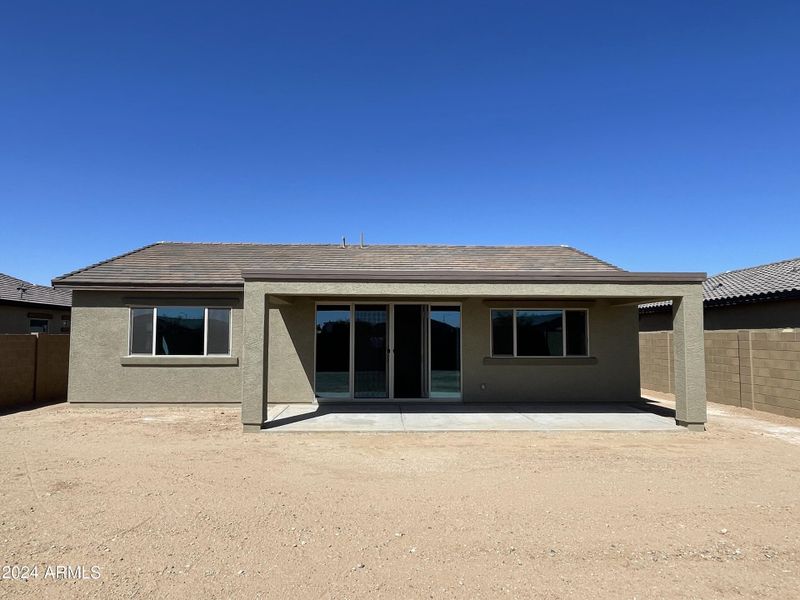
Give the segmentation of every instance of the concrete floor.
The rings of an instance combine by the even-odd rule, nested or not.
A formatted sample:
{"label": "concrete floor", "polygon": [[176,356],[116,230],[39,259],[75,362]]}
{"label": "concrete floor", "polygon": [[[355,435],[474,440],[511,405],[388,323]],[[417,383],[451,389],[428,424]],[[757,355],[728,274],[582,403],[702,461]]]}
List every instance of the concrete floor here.
{"label": "concrete floor", "polygon": [[268,432],[320,432],[485,431],[675,431],[683,429],[675,424],[674,418],[638,406],[623,404],[597,404],[593,403],[575,404],[392,404],[281,404],[268,406]]}

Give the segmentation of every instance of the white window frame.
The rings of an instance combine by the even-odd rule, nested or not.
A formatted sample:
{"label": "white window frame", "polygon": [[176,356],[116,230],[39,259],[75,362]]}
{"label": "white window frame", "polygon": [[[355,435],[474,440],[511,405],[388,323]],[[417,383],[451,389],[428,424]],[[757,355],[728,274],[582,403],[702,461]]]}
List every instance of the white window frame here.
{"label": "white window frame", "polygon": [[[128,340],[127,351],[129,356],[148,356],[167,359],[171,357],[230,357],[232,354],[232,344],[233,318],[232,307],[228,306],[213,306],[171,305],[154,306],[150,305],[137,305],[129,307],[129,317]],[[172,354],[166,355],[156,354],[156,338],[157,312],[159,308],[203,308],[203,354],[199,355],[180,355]],[[228,351],[226,354],[216,353],[212,354],[208,354],[208,313],[209,309],[223,309],[229,311]],[[133,329],[133,309],[148,309],[152,310],[152,330],[151,353],[132,353]]]}
{"label": "white window frame", "polygon": [[[585,308],[506,308],[496,307],[490,309],[489,327],[490,331],[489,340],[489,356],[493,358],[517,358],[526,359],[530,358],[543,359],[584,358],[591,356],[590,345],[589,309]],[[517,311],[526,311],[561,312],[562,326],[562,354],[554,356],[540,355],[518,355],[517,346]],[[566,311],[581,311],[585,313],[586,317],[586,354],[566,354],[567,350],[566,337],[567,332],[566,321]],[[512,332],[513,342],[512,346],[513,354],[495,354],[493,344],[493,313],[496,311],[512,311]]]}

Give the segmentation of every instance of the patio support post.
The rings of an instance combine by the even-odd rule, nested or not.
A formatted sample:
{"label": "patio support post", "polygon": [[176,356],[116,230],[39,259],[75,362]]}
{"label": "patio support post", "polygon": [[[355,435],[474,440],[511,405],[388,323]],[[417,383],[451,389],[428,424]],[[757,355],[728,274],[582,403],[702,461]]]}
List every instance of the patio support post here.
{"label": "patio support post", "polygon": [[267,418],[267,386],[269,323],[268,315],[269,307],[268,297],[259,283],[246,283],[244,287],[244,305],[242,373],[241,416],[244,432],[260,431]]}
{"label": "patio support post", "polygon": [[673,331],[673,345],[675,384],[676,423],[694,431],[704,431],[707,419],[706,404],[704,337],[702,287],[698,285],[691,293],[673,299],[672,309]]}

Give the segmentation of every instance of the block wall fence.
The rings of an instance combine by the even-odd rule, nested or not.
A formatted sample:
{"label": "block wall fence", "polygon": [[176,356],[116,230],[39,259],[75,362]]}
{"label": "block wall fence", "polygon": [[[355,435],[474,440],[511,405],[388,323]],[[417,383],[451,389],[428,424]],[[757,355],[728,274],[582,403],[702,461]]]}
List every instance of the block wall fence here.
{"label": "block wall fence", "polygon": [[65,334],[1,334],[0,339],[0,412],[33,403],[66,400],[68,373],[70,336]]}
{"label": "block wall fence", "polygon": [[[706,385],[708,401],[770,412],[781,415],[800,418],[800,332],[795,330],[770,330],[705,331],[705,343]],[[641,388],[666,393],[674,393],[674,381],[672,365],[673,335],[671,331],[639,332]]]}

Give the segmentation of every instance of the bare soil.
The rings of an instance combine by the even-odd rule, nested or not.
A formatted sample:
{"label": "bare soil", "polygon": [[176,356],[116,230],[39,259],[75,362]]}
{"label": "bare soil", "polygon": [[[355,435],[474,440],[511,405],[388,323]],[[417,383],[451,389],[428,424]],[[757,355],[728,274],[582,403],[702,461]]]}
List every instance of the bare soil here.
{"label": "bare soil", "polygon": [[[800,592],[800,429],[797,422],[735,409],[714,409],[707,433],[535,433],[529,432],[357,434],[337,433],[241,434],[238,408],[88,409],[57,405],[0,417],[0,565],[38,565],[40,577],[26,581],[0,580],[1,598],[452,598],[797,598]],[[44,579],[46,566],[100,567],[100,579]]]}

